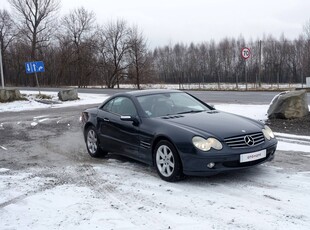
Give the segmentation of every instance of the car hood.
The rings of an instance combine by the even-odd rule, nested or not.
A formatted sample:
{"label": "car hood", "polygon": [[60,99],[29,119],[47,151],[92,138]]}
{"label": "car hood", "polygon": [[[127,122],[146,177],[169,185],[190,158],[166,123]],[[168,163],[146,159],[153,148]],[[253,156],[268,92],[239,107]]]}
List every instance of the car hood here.
{"label": "car hood", "polygon": [[214,136],[220,139],[250,133],[260,132],[263,128],[263,124],[257,121],[244,117],[216,110],[211,111],[187,114],[182,114],[182,115],[162,117],[167,122],[171,123],[176,124],[185,128],[197,131],[198,130],[209,135]]}

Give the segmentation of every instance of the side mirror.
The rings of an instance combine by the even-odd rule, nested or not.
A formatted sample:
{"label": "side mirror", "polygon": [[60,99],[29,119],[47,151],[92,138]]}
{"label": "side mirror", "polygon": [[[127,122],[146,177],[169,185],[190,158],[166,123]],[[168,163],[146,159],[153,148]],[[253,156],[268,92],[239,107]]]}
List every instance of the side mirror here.
{"label": "side mirror", "polygon": [[211,108],[216,109],[214,104],[208,104]]}
{"label": "side mirror", "polygon": [[119,118],[123,121],[132,121],[133,123],[133,125],[137,126],[139,124],[139,120],[137,118],[130,115],[123,115]]}

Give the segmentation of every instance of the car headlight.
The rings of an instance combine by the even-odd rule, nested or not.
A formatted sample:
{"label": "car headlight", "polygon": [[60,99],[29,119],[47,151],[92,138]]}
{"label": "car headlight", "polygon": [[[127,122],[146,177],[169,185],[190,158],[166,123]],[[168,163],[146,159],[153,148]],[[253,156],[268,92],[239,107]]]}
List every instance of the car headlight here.
{"label": "car headlight", "polygon": [[274,134],[270,128],[269,128],[266,124],[262,130],[263,133],[266,139],[269,140],[275,137]]}
{"label": "car headlight", "polygon": [[207,139],[201,138],[203,137],[196,136],[192,138],[192,142],[196,148],[197,148],[203,151],[208,151],[212,148],[216,149],[217,150],[221,150],[223,147],[221,143],[216,139],[211,137]]}

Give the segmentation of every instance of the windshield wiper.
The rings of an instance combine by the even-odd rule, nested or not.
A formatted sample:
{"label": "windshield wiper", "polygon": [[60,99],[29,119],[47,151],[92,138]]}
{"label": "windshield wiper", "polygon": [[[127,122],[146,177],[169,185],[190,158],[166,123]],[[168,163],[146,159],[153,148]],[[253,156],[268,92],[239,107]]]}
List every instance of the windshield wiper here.
{"label": "windshield wiper", "polygon": [[188,110],[190,111],[186,111],[177,113],[178,114],[182,114],[193,113],[197,113],[205,111],[206,110]]}

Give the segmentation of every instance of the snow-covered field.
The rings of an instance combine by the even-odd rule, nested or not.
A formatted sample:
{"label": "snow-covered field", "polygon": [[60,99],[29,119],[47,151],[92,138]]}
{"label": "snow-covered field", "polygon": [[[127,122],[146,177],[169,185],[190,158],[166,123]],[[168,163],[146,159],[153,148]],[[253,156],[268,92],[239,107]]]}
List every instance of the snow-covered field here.
{"label": "snow-covered field", "polygon": [[[164,89],[168,88],[169,89],[186,89],[190,90],[201,89],[206,90],[204,89],[211,90],[244,90],[247,88],[250,90],[285,90],[289,90],[297,88],[302,88],[307,86],[304,84],[272,84],[262,83],[261,87],[258,87],[258,84],[254,83],[248,83],[247,85],[243,83],[239,83],[237,88],[236,84],[230,83],[220,83],[220,85],[217,83],[191,83],[189,84],[185,83],[180,85],[178,84],[155,84],[151,83],[153,84],[142,84],[139,86],[143,89],[163,88]],[[120,84],[120,88],[124,88],[131,89],[136,88],[136,85],[126,84]],[[101,88],[104,86],[92,86],[92,88]],[[75,87],[77,86],[73,86],[71,87]]]}
{"label": "snow-covered field", "polygon": [[[121,161],[114,159],[104,159],[99,161],[81,162],[71,165],[61,166],[61,177],[68,175],[75,175],[69,179],[70,183],[60,183],[59,176],[54,175],[52,166],[50,171],[43,176],[42,171],[36,168],[29,169],[24,171],[1,167],[0,158],[0,229],[182,229],[310,229],[310,171],[307,165],[300,168],[298,164],[308,164],[310,156],[310,137],[276,133],[279,142],[278,149],[274,163],[270,163],[248,170],[204,178],[192,177],[178,183],[168,183],[161,180],[152,168],[135,162]],[[43,104],[32,100],[33,96],[28,96],[31,101],[23,101],[0,104],[0,112],[32,110],[43,108],[53,108],[76,105],[101,103],[107,96],[79,93],[80,100],[75,102],[67,102],[60,104]],[[260,120],[265,120],[268,105],[253,105],[217,104],[217,109],[238,114]],[[79,133],[75,134],[69,133],[55,138],[55,143],[58,139],[65,140],[70,135],[78,135],[74,138],[80,138]],[[296,164],[289,162],[280,167],[281,163],[293,159],[292,150],[296,158]],[[73,146],[66,142],[58,151],[64,151]],[[83,142],[77,144],[74,149],[86,149]],[[0,150],[7,155],[11,154],[9,149],[3,149],[0,142]],[[51,95],[56,101],[56,93],[42,92]],[[36,92],[23,91],[28,95]],[[0,123],[0,135],[3,127]]]}

